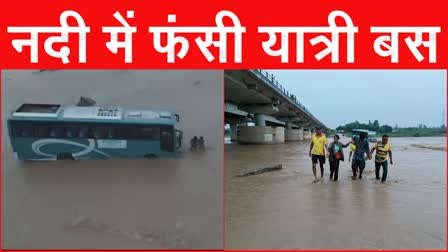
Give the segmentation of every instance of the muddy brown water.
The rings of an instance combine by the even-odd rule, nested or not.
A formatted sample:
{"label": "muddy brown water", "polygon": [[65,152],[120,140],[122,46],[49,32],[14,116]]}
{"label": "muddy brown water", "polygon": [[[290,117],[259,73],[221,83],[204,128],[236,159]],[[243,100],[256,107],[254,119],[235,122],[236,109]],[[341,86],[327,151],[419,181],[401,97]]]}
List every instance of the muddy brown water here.
{"label": "muddy brown water", "polygon": [[[352,181],[350,164],[347,160],[340,165],[339,182],[329,181],[329,165],[325,163],[325,173],[323,181],[312,183],[311,161],[308,155],[309,141],[274,145],[261,145],[255,146],[231,144],[226,144],[225,149],[226,175],[226,248],[231,249],[446,249],[446,152],[411,146],[419,143],[426,146],[445,147],[446,137],[422,137],[420,138],[390,138],[393,148],[394,164],[389,166],[388,180],[387,184],[378,184],[375,180],[373,161],[368,161],[363,180]],[[275,165],[282,164],[283,170],[246,177],[235,177],[245,171]],[[349,151],[347,147],[344,151],[347,159]],[[342,142],[346,142],[348,138],[341,138]]]}
{"label": "muddy brown water", "polygon": [[[222,78],[222,71],[50,71],[40,73],[33,71],[2,71],[2,78],[2,247],[9,249],[216,249],[222,248],[222,157]],[[7,134],[5,121],[7,114],[24,102],[37,103],[75,104],[81,95],[94,98],[99,105],[122,106],[128,108],[166,110],[179,113],[181,118],[180,128],[184,131],[184,148],[179,159],[133,160],[108,160],[29,162],[18,161],[14,159]],[[188,141],[194,135],[205,136],[207,149],[204,153],[193,153],[188,150]]]}

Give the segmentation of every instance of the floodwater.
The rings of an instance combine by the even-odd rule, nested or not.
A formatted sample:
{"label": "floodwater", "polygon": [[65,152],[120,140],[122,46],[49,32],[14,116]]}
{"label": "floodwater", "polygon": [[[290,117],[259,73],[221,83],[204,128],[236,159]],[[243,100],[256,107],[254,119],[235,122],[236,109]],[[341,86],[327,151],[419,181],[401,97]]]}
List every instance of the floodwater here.
{"label": "floodwater", "polygon": [[[3,249],[218,249],[223,247],[222,207],[223,142],[222,135],[222,71],[2,71],[2,245]],[[181,120],[180,127],[184,132],[184,143],[181,157],[177,159],[93,160],[74,161],[22,162],[14,159],[6,129],[6,115],[23,103],[42,103],[75,104],[81,95],[96,99],[98,105],[122,106],[127,108],[165,110],[179,113]],[[193,153],[188,150],[189,140],[194,135],[205,136],[207,150],[203,153]]]}
{"label": "floodwater", "polygon": [[[410,146],[414,144],[437,147],[446,147],[446,137],[424,137],[420,138],[390,138],[393,150],[394,165],[389,165],[388,181],[384,184],[377,183],[375,179],[373,161],[368,161],[362,180],[352,181],[350,165],[348,161],[348,148],[344,150],[347,160],[340,165],[339,182],[329,181],[329,171],[328,160],[325,166],[324,180],[312,184],[311,160],[308,156],[309,141],[290,143],[279,145],[243,145],[231,144],[225,146],[226,178],[226,249],[399,249],[446,249],[446,152]],[[281,163],[284,169],[247,177],[235,177],[246,171],[272,166]],[[346,143],[349,139],[341,137],[341,142]]]}

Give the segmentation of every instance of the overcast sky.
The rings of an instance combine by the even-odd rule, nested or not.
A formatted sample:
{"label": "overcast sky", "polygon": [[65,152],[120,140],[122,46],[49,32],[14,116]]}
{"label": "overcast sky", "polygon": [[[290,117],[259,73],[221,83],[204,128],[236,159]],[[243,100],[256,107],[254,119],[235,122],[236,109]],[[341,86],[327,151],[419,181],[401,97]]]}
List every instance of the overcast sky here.
{"label": "overcast sky", "polygon": [[430,126],[440,126],[446,106],[446,81],[447,73],[443,70],[267,70],[273,73],[286,89],[296,95],[300,102],[306,106],[322,123],[331,128],[335,128],[340,125],[355,121],[364,122],[379,120],[381,125],[386,124],[393,126],[397,124],[401,127],[410,126],[417,126],[421,123]]}

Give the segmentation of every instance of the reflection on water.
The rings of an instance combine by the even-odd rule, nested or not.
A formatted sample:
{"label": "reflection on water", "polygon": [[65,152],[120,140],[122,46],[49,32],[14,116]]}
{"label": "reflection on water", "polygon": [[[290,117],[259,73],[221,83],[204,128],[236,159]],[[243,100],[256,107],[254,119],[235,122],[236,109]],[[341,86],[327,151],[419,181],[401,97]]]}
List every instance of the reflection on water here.
{"label": "reflection on water", "polygon": [[[444,137],[426,138],[390,138],[393,147],[394,165],[389,165],[388,183],[384,184],[375,183],[374,162],[368,161],[363,180],[352,181],[349,161],[342,162],[340,166],[340,178],[338,182],[329,181],[329,165],[325,164],[324,180],[317,183],[312,183],[311,159],[307,156],[309,145],[307,141],[277,145],[243,145],[231,144],[225,146],[226,174],[226,247],[230,249],[442,249],[446,247],[446,155],[444,151],[415,147],[411,144],[421,144],[444,148],[446,141]],[[260,168],[283,163],[283,170],[241,178],[235,177],[244,170]],[[343,137],[341,140],[344,144],[349,139]],[[345,149],[347,160],[349,149]]]}
{"label": "reflection on water", "polygon": [[[189,248],[202,249],[222,248],[222,114],[216,112],[222,110],[222,71],[58,71],[35,73],[16,71],[6,71],[2,75],[3,130],[9,112],[24,102],[74,104],[82,95],[94,98],[98,105],[123,106],[127,108],[166,110],[181,114],[180,128],[184,131],[183,153],[179,159],[129,160],[98,160],[39,162],[23,162],[14,160],[6,130],[3,131],[2,154],[2,247],[13,249],[163,249]],[[205,137],[208,148],[205,153],[193,153],[188,150],[189,139],[194,135]]]}

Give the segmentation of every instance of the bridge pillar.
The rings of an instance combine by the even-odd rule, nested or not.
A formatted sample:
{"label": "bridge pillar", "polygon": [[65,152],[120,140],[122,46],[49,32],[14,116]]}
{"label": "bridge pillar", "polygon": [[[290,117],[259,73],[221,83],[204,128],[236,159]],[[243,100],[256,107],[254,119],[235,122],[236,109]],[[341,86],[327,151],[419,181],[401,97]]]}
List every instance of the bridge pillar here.
{"label": "bridge pillar", "polygon": [[285,141],[299,141],[304,140],[304,135],[303,128],[297,129],[290,129],[286,128],[285,131]]}
{"label": "bridge pillar", "polygon": [[232,142],[237,141],[238,129],[238,128],[237,124],[230,124],[230,134],[231,140]]}
{"label": "bridge pillar", "polygon": [[299,139],[300,141],[304,140],[304,129],[302,126],[299,130]]}
{"label": "bridge pillar", "polygon": [[238,143],[243,144],[281,144],[285,142],[285,127],[257,126],[244,126],[239,128]]}
{"label": "bridge pillar", "polygon": [[262,114],[255,114],[255,125],[258,126],[266,126],[266,119],[264,115]]}

